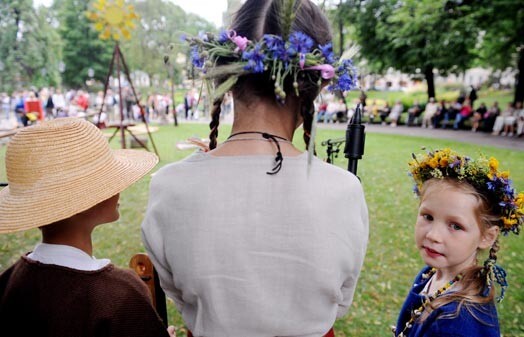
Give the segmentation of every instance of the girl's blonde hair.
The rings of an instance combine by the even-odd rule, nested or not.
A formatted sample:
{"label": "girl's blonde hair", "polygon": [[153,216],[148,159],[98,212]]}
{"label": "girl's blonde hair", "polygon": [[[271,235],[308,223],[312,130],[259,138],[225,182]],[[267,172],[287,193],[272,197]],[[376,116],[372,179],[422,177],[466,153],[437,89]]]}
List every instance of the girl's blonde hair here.
{"label": "girl's blonde hair", "polygon": [[[487,266],[474,265],[461,272],[463,275],[460,281],[460,286],[456,291],[452,291],[438,297],[429,303],[420,318],[422,323],[434,310],[447,304],[454,302],[458,302],[457,311],[450,315],[446,315],[447,319],[457,317],[463,306],[475,317],[472,307],[479,309],[481,305],[494,302],[495,292],[493,287],[488,287]],[[493,207],[484,195],[476,190],[473,186],[466,182],[451,178],[444,178],[440,179],[430,179],[424,182],[420,192],[420,201],[422,202],[427,194],[434,191],[435,187],[441,190],[453,189],[475,197],[477,202],[474,212],[481,234],[484,235],[488,229],[494,226],[498,226],[500,220],[500,216],[495,215],[493,211]],[[499,248],[498,237],[489,251],[489,259],[496,261]],[[484,291],[489,288],[487,295]]]}

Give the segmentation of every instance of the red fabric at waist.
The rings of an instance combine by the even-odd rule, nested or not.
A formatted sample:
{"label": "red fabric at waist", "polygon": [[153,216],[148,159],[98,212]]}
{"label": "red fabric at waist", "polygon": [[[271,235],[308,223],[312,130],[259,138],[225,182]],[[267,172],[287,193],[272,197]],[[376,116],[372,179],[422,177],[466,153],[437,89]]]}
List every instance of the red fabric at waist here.
{"label": "red fabric at waist", "polygon": [[[323,337],[335,337],[334,331],[332,327]],[[193,337],[192,333],[188,329],[187,337]]]}

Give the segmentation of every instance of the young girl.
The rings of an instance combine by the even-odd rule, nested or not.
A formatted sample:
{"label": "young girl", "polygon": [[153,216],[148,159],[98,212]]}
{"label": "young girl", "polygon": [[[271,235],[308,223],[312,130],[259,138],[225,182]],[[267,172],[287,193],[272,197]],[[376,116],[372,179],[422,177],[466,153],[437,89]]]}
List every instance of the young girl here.
{"label": "young girl", "polygon": [[[516,194],[508,178],[509,172],[498,172],[498,161],[494,158],[473,160],[448,149],[443,149],[416,156],[410,164],[410,172],[416,183],[415,191],[420,197],[419,212],[415,228],[415,241],[422,258],[427,265],[417,276],[401,310],[395,331],[395,336],[496,336],[500,336],[497,314],[494,302],[494,281],[503,288],[498,300],[503,298],[506,285],[505,271],[496,264],[499,234],[518,233],[524,220],[524,194]],[[489,256],[482,265],[478,264],[479,252],[489,248]]]}
{"label": "young girl", "polygon": [[72,118],[61,118],[26,128],[15,135],[8,145],[6,153],[6,168],[9,186],[0,191],[0,233],[8,233],[40,227],[43,241],[30,253],[22,257],[0,275],[0,323],[2,336],[41,336],[58,337],[87,336],[158,337],[169,335],[155,311],[146,286],[132,271],[117,268],[107,259],[94,259],[91,234],[95,227],[101,224],[116,221],[119,217],[118,207],[119,193],[149,172],[158,163],[158,158],[149,152],[132,150],[111,150],[106,139],[94,125],[86,121]]}

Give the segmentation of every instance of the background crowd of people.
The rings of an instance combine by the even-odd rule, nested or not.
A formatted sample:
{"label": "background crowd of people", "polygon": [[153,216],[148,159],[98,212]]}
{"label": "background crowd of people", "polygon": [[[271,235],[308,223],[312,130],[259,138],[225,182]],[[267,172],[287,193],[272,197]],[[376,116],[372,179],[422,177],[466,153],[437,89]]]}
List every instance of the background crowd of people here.
{"label": "background crowd of people", "polygon": [[[462,92],[454,101],[443,99],[439,101],[432,97],[425,103],[415,100],[410,106],[406,106],[400,99],[392,105],[387,101],[380,103],[375,98],[366,104],[366,97],[360,99],[364,107],[363,112],[365,120],[369,123],[379,123],[393,127],[403,124],[409,127],[418,126],[425,128],[437,128],[459,130],[469,129],[473,132],[484,131],[494,135],[523,137],[524,131],[524,111],[522,102],[508,103],[505,109],[501,110],[497,101],[488,107],[483,101],[477,106],[473,105],[477,99],[476,89],[472,87],[468,96]],[[326,123],[347,122],[354,114],[353,104],[346,104],[343,99],[331,94],[326,93],[317,99],[316,106],[318,111],[317,122]]]}
{"label": "background crowd of people", "polygon": [[[524,131],[524,111],[522,102],[510,103],[502,110],[496,100],[489,108],[484,102],[474,106],[477,97],[476,90],[473,86],[467,96],[463,91],[456,100],[436,99],[432,97],[425,103],[416,100],[408,107],[400,99],[392,103],[375,99],[366,102],[366,96],[359,98],[364,106],[363,113],[368,123],[379,123],[393,127],[403,124],[409,127],[416,126],[431,128],[469,129],[473,132],[484,131],[494,135],[523,137]],[[14,91],[11,95],[4,92],[0,94],[0,125],[2,129],[25,126],[40,121],[60,117],[93,115],[98,124],[98,113],[103,105],[100,123],[120,122],[119,93],[108,89],[104,96],[104,91],[92,93],[83,90],[44,88],[38,90],[34,89]],[[326,92],[315,101],[318,123],[344,123],[351,119],[354,112],[353,104],[348,104],[343,97]],[[182,102],[176,105],[174,109],[178,117],[188,120],[197,120],[210,117],[210,109],[205,92],[200,93],[193,88],[186,91]],[[149,95],[138,95],[140,104],[143,108],[144,117],[148,121],[152,120],[164,124],[168,122],[168,116],[173,113],[173,102],[170,94],[153,93]],[[142,120],[140,107],[130,87],[123,87],[122,92],[123,120],[138,121]],[[227,93],[222,103],[222,119],[234,111],[231,93]]]}

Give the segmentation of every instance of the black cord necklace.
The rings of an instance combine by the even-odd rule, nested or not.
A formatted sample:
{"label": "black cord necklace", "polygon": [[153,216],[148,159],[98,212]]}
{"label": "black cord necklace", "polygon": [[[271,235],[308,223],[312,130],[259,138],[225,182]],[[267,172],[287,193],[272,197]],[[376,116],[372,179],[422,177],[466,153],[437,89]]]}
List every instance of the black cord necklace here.
{"label": "black cord necklace", "polygon": [[277,149],[277,153],[275,159],[276,165],[271,171],[265,172],[269,175],[273,175],[279,172],[282,167],[283,160],[283,156],[281,152],[281,148],[279,142],[279,140],[290,142],[288,139],[275,135],[264,132],[256,131],[243,131],[245,132],[240,132],[232,134],[226,140],[230,140],[232,137],[244,134],[260,134],[265,140],[270,140],[276,145]]}

